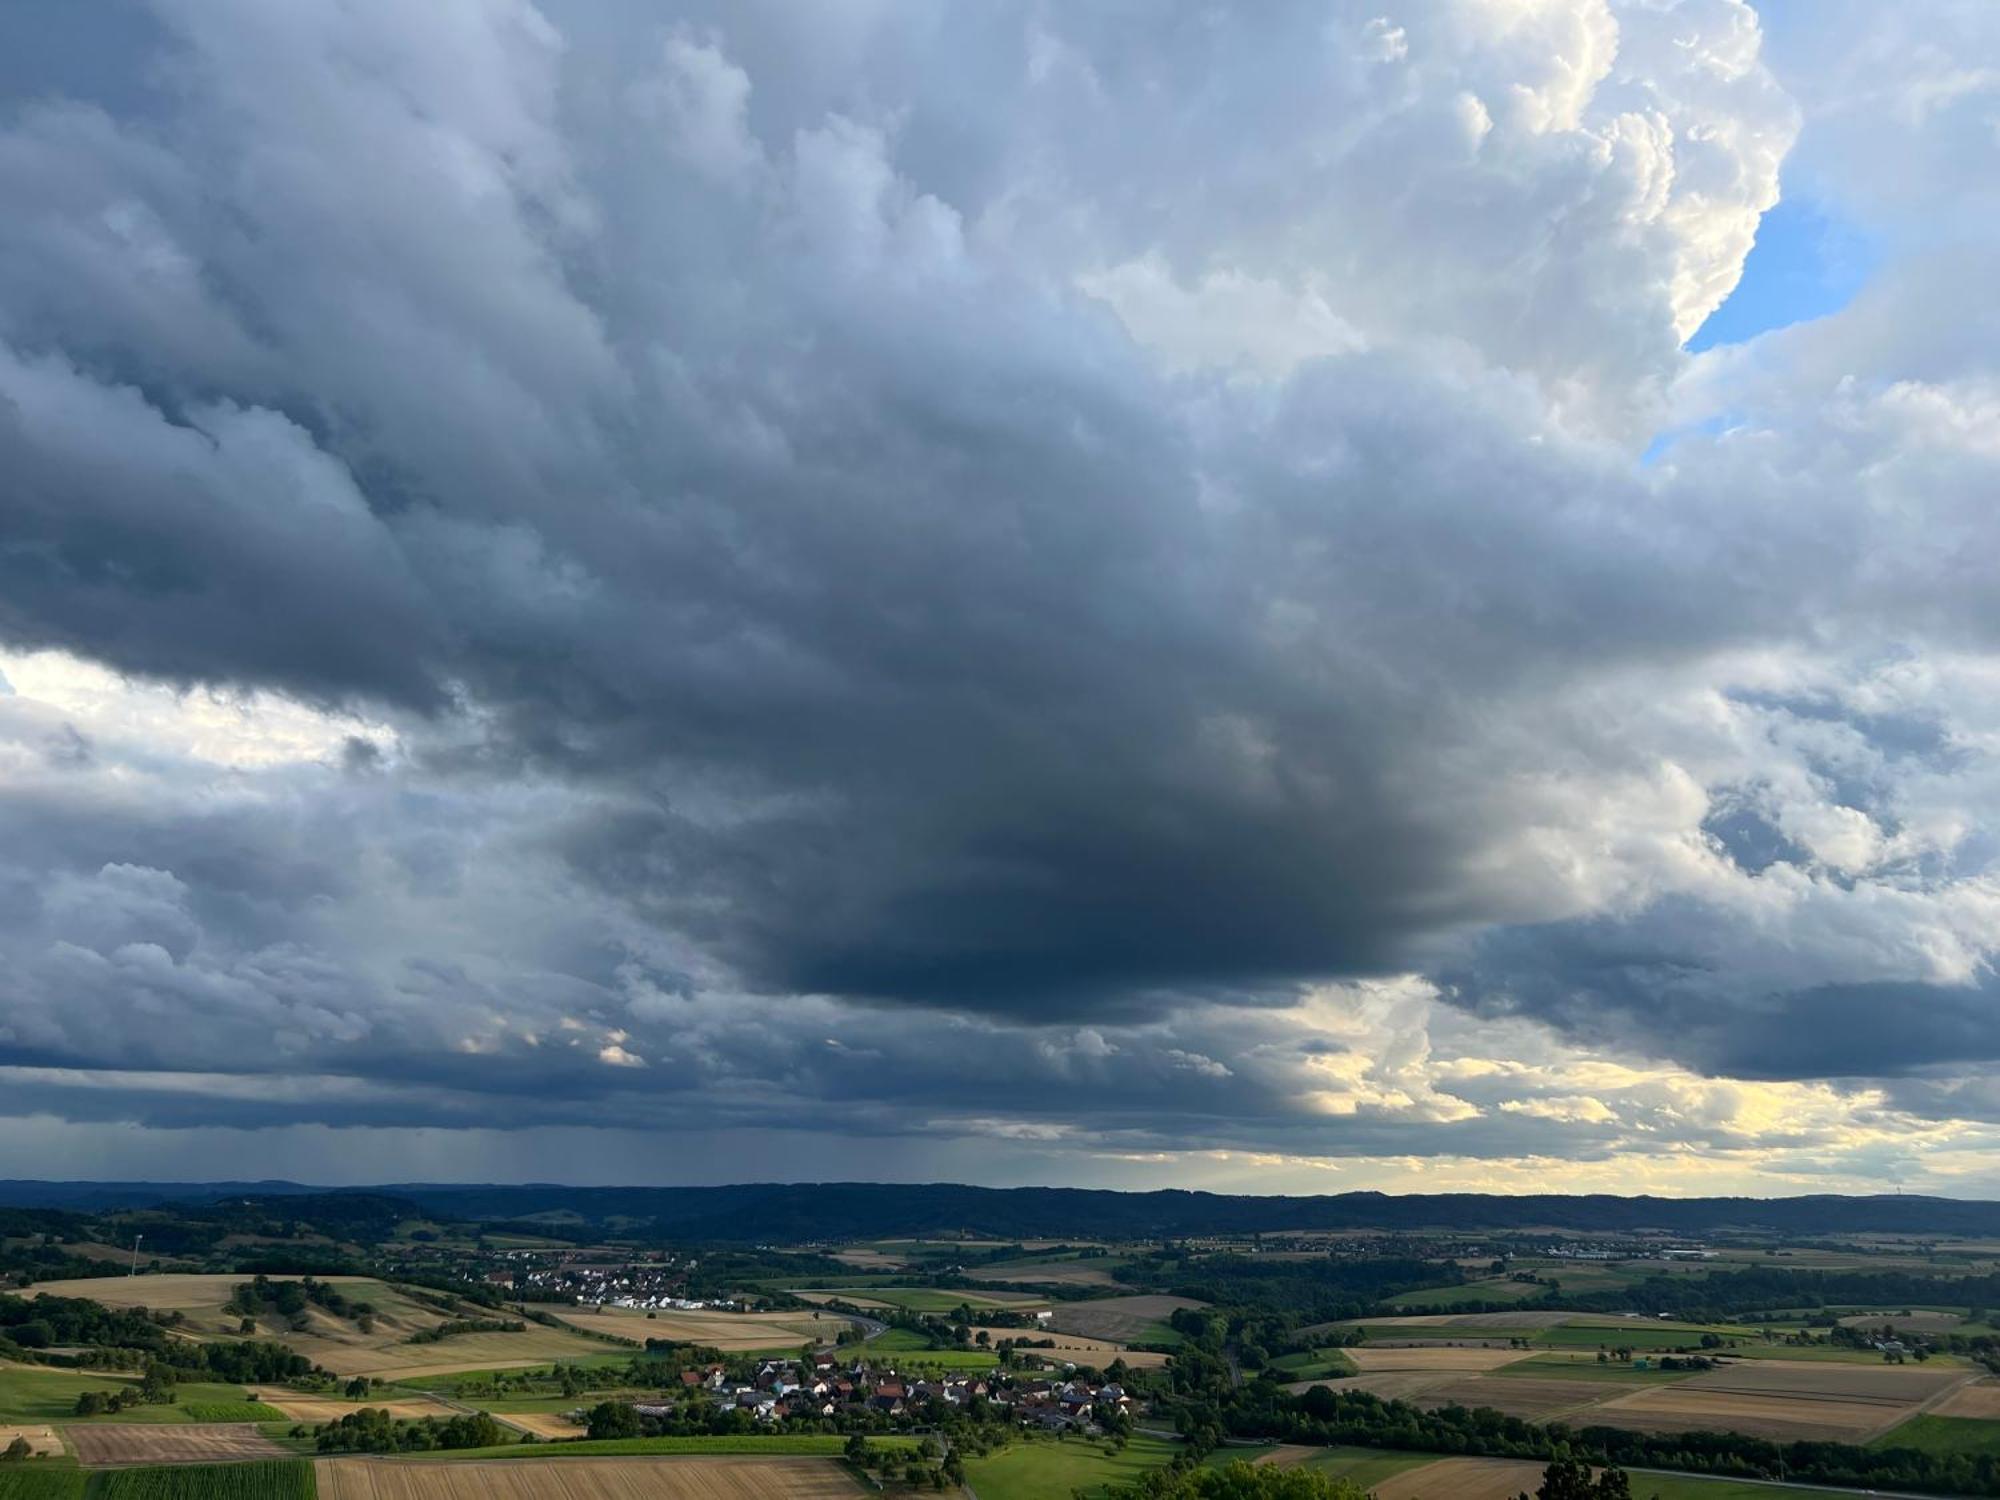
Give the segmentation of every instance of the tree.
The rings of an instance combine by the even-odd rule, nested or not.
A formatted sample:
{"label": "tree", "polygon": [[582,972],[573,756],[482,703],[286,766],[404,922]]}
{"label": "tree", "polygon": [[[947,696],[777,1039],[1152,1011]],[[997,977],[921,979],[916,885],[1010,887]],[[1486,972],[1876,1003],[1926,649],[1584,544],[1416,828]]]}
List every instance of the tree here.
{"label": "tree", "polygon": [[639,1414],[634,1406],[625,1402],[605,1401],[592,1408],[588,1415],[588,1436],[593,1439],[638,1437],[642,1434]]}
{"label": "tree", "polygon": [[32,1455],[34,1450],[23,1435],[16,1435],[0,1456],[0,1461],[15,1462],[28,1460]]}
{"label": "tree", "polygon": [[1608,1467],[1594,1478],[1588,1465],[1572,1457],[1556,1458],[1545,1470],[1542,1483],[1536,1493],[1536,1500],[1631,1500],[1629,1476],[1617,1467]]}
{"label": "tree", "polygon": [[345,1388],[345,1393],[350,1400],[361,1400],[366,1398],[370,1389],[370,1381],[365,1377],[356,1377],[348,1382]]}

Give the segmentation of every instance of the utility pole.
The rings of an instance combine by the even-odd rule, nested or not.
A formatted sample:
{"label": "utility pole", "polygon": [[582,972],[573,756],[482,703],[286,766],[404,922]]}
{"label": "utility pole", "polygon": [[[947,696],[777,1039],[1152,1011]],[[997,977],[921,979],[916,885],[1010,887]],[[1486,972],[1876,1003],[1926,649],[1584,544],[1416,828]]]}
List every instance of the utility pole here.
{"label": "utility pole", "polygon": [[139,1259],[139,1247],[143,1237],[143,1233],[135,1233],[131,1266],[128,1276],[136,1277]]}

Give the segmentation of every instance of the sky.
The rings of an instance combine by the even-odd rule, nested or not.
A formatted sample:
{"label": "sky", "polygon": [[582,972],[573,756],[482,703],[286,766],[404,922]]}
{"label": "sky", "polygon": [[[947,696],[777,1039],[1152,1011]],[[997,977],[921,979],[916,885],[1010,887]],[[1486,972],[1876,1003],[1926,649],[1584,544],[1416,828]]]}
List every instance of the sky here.
{"label": "sky", "polygon": [[19,0],[0,11],[0,1018],[0,1176],[624,1182],[867,1179],[1283,1191],[2000,1192],[2000,485],[2000,9],[1982,0],[1321,0],[1253,6],[397,0]]}

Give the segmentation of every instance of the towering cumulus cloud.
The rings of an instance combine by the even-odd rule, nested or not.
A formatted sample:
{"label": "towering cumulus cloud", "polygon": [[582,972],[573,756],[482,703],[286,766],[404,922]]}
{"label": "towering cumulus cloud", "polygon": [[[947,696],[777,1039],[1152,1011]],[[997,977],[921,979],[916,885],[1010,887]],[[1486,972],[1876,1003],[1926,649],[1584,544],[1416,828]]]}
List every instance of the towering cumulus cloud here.
{"label": "towering cumulus cloud", "polygon": [[[1336,0],[1294,5],[863,5],[187,0],[82,8],[34,0],[0,25],[0,786],[0,1100],[34,1162],[197,1173],[197,1154],[261,1128],[305,1177],[544,1174],[613,1176],[963,1176],[1019,1180],[1511,1185],[1566,1160],[1576,1181],[1763,1188],[1881,1179],[1993,1190],[2000,847],[1999,338],[1978,285],[1994,250],[2000,20],[1979,4],[1833,5],[1761,18],[1742,0]],[[1780,197],[1808,199],[1876,257],[1848,307],[1695,356],[1688,340],[1732,293]]]}

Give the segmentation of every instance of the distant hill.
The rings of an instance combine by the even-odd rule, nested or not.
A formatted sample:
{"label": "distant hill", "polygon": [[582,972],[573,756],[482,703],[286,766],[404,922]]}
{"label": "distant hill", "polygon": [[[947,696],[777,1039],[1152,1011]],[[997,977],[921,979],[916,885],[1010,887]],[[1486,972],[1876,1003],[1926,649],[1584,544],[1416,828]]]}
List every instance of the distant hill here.
{"label": "distant hill", "polygon": [[1176,1236],[1295,1229],[1664,1231],[1692,1236],[1728,1229],[1754,1229],[1804,1236],[1891,1232],[2000,1237],[2000,1202],[1894,1195],[1679,1199],[1601,1195],[1395,1195],[1367,1192],[1320,1196],[1247,1196],[1170,1190],[1145,1192],[1056,1188],[989,1188],[952,1184],[750,1184],[704,1187],[402,1184],[338,1190],[276,1181],[215,1184],[0,1181],[0,1205],[102,1211],[163,1203],[314,1194],[385,1194],[414,1203],[435,1217],[474,1221],[545,1220],[587,1225],[615,1224],[693,1240],[724,1242],[798,1241],[962,1232],[1002,1238]]}

